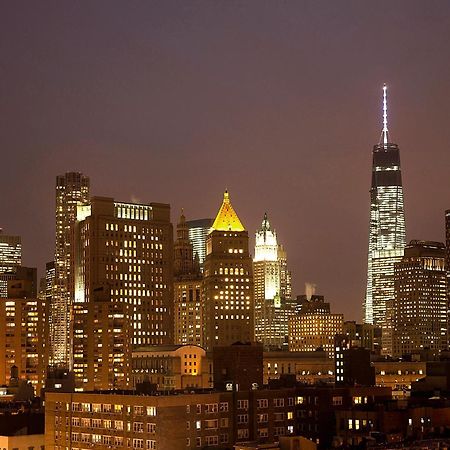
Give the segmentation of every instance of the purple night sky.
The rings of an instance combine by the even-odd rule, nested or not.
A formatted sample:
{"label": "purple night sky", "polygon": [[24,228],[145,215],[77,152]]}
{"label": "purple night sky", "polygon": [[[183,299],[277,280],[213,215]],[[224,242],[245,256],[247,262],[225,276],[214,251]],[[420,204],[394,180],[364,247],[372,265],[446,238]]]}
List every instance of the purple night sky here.
{"label": "purple night sky", "polygon": [[384,81],[389,85],[389,125],[391,139],[400,146],[405,197],[407,239],[444,240],[444,212],[450,205],[450,2],[405,0],[391,1],[161,1],[142,2],[95,1],[91,2],[3,2],[0,11],[0,128],[1,168],[0,226],[5,233],[23,235],[24,265],[37,266],[42,275],[45,262],[54,258],[54,176],[67,171],[80,171],[91,177],[91,194],[112,196],[118,200],[170,202],[175,224],[182,206],[188,219],[214,216],[220,205],[224,188],[229,188],[232,203],[252,238],[266,210],[287,250],[294,281],[294,294],[304,293],[304,282],[317,283],[317,293],[324,294],[335,312],[344,312],[346,318],[360,320],[365,289],[372,145],[378,142],[381,129],[381,88]]}

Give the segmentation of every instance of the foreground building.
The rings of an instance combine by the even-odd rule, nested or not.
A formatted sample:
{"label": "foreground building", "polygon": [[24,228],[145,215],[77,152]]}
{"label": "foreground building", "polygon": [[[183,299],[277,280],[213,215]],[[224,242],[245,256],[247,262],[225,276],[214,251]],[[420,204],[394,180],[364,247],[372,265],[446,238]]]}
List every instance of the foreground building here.
{"label": "foreground building", "polygon": [[382,353],[387,354],[392,354],[392,345],[391,326],[386,317],[388,313],[386,303],[394,298],[394,265],[403,257],[403,250],[406,245],[404,204],[401,171],[399,147],[390,141],[387,124],[387,102],[386,97],[387,89],[385,84],[383,88],[384,97],[383,108],[383,126],[380,141],[373,149],[372,180],[370,195],[370,216],[367,285],[364,307],[364,322],[383,328],[383,334]]}
{"label": "foreground building", "polygon": [[70,394],[58,393],[48,393],[46,397],[46,449],[70,448],[74,450],[88,448],[100,449],[113,447],[124,448],[140,448],[164,450],[189,449],[221,446],[230,450],[234,444],[248,441],[273,442],[283,436],[302,435],[318,444],[321,449],[329,449],[335,432],[335,411],[361,404],[367,407],[390,398],[390,389],[375,387],[368,388],[362,387],[345,388],[292,386],[257,390],[195,393],[182,393],[143,395],[132,391],[95,393],[87,392]]}
{"label": "foreground building", "polygon": [[205,346],[210,350],[214,346],[228,346],[238,341],[243,342],[254,342],[254,306],[252,261],[249,253],[248,240],[248,234],[232,206],[227,191],[225,191],[223,201],[206,241],[207,248],[204,269],[204,294]]}
{"label": "foreground building", "polygon": [[255,337],[257,341],[262,343],[265,348],[280,348],[287,346],[288,326],[289,319],[294,313],[294,308],[290,298],[291,292],[291,286],[290,273],[287,268],[287,260],[286,253],[282,246],[278,244],[276,231],[272,229],[266,213],[260,229],[256,232],[255,251],[255,256],[253,260],[255,308]]}
{"label": "foreground building", "polygon": [[93,197],[89,206],[79,206],[75,234],[75,291],[73,328],[74,332],[74,369],[77,385],[85,389],[125,388],[131,381],[131,354],[133,346],[162,345],[173,343],[173,237],[169,205],[157,203],[143,204],[116,202],[111,198]]}
{"label": "foreground building", "polygon": [[448,311],[445,260],[445,245],[439,242],[421,241],[413,240],[406,246],[404,257],[395,266],[395,297],[393,303],[392,320],[393,330],[393,356],[401,356],[414,353],[424,349],[429,349],[438,353],[448,348]]}

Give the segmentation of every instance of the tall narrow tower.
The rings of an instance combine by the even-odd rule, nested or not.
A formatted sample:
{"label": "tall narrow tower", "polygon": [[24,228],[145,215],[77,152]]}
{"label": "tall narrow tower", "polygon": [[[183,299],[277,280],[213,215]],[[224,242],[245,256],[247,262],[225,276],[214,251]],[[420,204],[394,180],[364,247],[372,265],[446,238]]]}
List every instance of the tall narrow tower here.
{"label": "tall narrow tower", "polygon": [[288,328],[288,321],[294,310],[290,297],[291,290],[290,285],[290,273],[287,269],[287,260],[286,253],[282,247],[277,241],[277,234],[271,226],[266,213],[260,228],[256,233],[255,240],[255,256],[253,261],[254,277],[255,312],[255,334],[256,340],[262,343],[267,348],[280,348],[287,344]]}
{"label": "tall narrow tower", "polygon": [[51,306],[50,317],[51,365],[71,368],[71,350],[72,342],[70,329],[71,319],[71,307],[74,296],[74,278],[73,233],[77,215],[77,204],[86,204],[89,200],[89,178],[78,172],[71,172],[56,177],[56,232],[55,255],[55,284]]}
{"label": "tall narrow tower", "polygon": [[206,345],[209,350],[214,346],[226,346],[238,342],[250,342],[254,340],[254,304],[252,262],[249,252],[248,243],[248,234],[238,217],[231,204],[228,192],[225,191],[223,201],[206,241],[206,256],[204,269],[205,335]]}
{"label": "tall narrow tower", "polygon": [[364,321],[383,328],[383,348],[385,353],[390,353],[390,333],[389,314],[386,304],[394,299],[394,264],[401,260],[406,242],[404,204],[400,162],[400,156],[399,147],[390,141],[387,122],[387,86],[383,85],[383,126],[379,143],[373,147],[372,182],[370,192],[370,218],[367,287],[364,308]]}

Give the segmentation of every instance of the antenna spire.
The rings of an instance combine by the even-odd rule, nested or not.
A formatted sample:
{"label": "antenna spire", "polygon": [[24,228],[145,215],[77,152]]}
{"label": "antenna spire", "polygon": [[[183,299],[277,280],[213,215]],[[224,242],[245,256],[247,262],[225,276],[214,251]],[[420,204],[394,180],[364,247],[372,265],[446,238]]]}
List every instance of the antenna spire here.
{"label": "antenna spire", "polygon": [[388,137],[387,115],[387,86],[385,83],[383,86],[383,124],[382,135],[383,145],[387,145],[389,140]]}

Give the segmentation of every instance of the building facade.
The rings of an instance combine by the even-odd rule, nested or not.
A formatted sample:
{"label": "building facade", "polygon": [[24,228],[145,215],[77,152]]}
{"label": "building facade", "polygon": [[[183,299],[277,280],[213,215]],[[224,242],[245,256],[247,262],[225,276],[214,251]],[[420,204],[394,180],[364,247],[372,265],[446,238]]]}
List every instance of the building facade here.
{"label": "building facade", "polygon": [[0,228],[0,297],[7,297],[8,280],[15,278],[17,267],[21,266],[22,260],[22,253],[21,236],[12,236],[3,234],[3,232]]}
{"label": "building facade", "polygon": [[203,266],[206,256],[206,240],[214,220],[215,219],[206,218],[202,219],[191,220],[186,222],[188,229],[189,238],[193,246],[193,250],[194,256],[197,255],[201,267],[203,270]]}
{"label": "building facade", "polygon": [[116,202],[111,198],[93,197],[89,206],[79,206],[75,234],[75,267],[74,334],[74,369],[77,385],[86,389],[104,389],[127,386],[131,381],[131,349],[137,346],[170,344],[173,340],[173,232],[170,220],[170,205],[156,203],[140,204]]}
{"label": "building facade", "polygon": [[445,259],[445,245],[439,242],[423,241],[414,240],[406,246],[404,257],[395,266],[395,295],[393,303],[393,356],[401,356],[417,352],[426,348],[439,352],[448,348],[448,337],[447,316],[448,310]]}
{"label": "building facade", "polygon": [[90,183],[89,178],[78,172],[71,172],[56,177],[56,219],[55,266],[55,282],[51,307],[50,333],[51,345],[51,363],[56,366],[72,368],[72,334],[70,326],[72,319],[72,308],[74,296],[74,262],[73,235],[77,214],[77,205],[89,202],[89,193]]}
{"label": "building facade", "polygon": [[335,336],[343,333],[343,325],[344,321],[343,314],[331,314],[303,314],[293,316],[289,321],[289,351],[300,351],[307,352],[314,351],[318,349],[322,349],[327,353],[329,358],[334,358],[335,348],[334,342]]}
{"label": "building facade", "polygon": [[208,350],[215,346],[226,346],[238,342],[254,342],[254,306],[252,261],[249,253],[248,240],[248,234],[238,217],[231,204],[228,192],[225,190],[223,202],[218,213],[208,236],[206,244],[207,249],[204,267],[204,300],[205,344]]}
{"label": "building facade", "polygon": [[391,342],[391,326],[386,320],[386,303],[394,298],[394,265],[401,259],[406,242],[404,204],[401,172],[399,147],[390,141],[387,126],[387,102],[386,97],[387,89],[385,84],[383,88],[383,127],[379,144],[375,145],[373,149],[372,180],[370,192],[370,216],[367,285],[364,307],[364,321],[383,328],[383,352],[389,355],[392,351]]}
{"label": "building facade", "polygon": [[177,237],[174,244],[174,338],[175,344],[189,344],[203,346],[203,337],[204,333],[202,291],[202,275],[200,269],[198,254],[194,254],[193,245],[189,238],[189,229],[183,213],[177,226]]}
{"label": "building facade", "polygon": [[280,348],[287,345],[288,327],[289,318],[295,311],[290,297],[291,293],[291,277],[287,265],[286,251],[278,244],[276,231],[271,228],[267,215],[265,213],[260,230],[256,231],[255,254],[253,261],[255,309],[255,338],[267,348]]}

